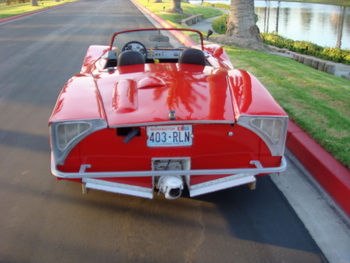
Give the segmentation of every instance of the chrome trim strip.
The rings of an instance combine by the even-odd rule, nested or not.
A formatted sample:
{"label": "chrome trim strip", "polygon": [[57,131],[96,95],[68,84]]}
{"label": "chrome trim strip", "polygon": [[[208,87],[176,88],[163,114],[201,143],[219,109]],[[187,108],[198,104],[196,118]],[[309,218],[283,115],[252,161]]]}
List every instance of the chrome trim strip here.
{"label": "chrome trim strip", "polygon": [[221,190],[241,185],[249,183],[253,183],[256,182],[256,178],[255,178],[254,174],[237,174],[235,175],[218,179],[195,185],[188,185],[189,190],[190,194],[190,197],[192,197]]}
{"label": "chrome trim strip", "polygon": [[260,115],[256,114],[252,115],[248,114],[241,114],[238,116],[238,120],[241,117],[250,117],[265,118],[289,118],[289,116],[287,115]]}
{"label": "chrome trim strip", "polygon": [[148,126],[155,126],[168,125],[195,124],[234,124],[234,121],[226,120],[197,120],[191,121],[183,120],[180,120],[176,121],[166,121],[158,122],[140,123],[130,124],[112,125],[108,126],[111,128],[135,127]]}
{"label": "chrome trim strip", "polygon": [[136,186],[131,185],[112,182],[101,180],[88,178],[84,178],[86,179],[83,179],[83,183],[85,183],[85,187],[91,189],[99,190],[103,191],[116,193],[130,195],[135,196],[152,199],[153,197],[153,187],[151,188]]}
{"label": "chrome trim strip", "polygon": [[[145,177],[149,176],[153,177],[165,175],[179,175],[183,176],[198,175],[231,175],[244,173],[255,174],[263,174],[278,173],[283,171],[286,169],[287,165],[286,161],[284,157],[282,157],[282,161],[280,167],[269,167],[245,168],[223,169],[208,169],[186,170],[178,170],[156,171],[126,171],[104,172],[85,172],[69,173],[58,171],[54,161],[51,157],[51,171],[54,176],[65,179],[84,178],[103,178],[126,177]],[[251,163],[256,165],[257,161],[252,161]],[[86,163],[81,165],[86,166]]]}

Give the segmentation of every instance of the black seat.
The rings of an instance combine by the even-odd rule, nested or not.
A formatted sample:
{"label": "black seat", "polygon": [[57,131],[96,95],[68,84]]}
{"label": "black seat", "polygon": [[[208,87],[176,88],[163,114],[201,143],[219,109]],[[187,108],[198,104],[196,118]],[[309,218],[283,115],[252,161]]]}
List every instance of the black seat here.
{"label": "black seat", "polygon": [[205,57],[203,51],[196,49],[189,48],[191,49],[187,49],[182,52],[181,53],[179,57],[178,63],[191,64],[206,66],[206,63]]}
{"label": "black seat", "polygon": [[128,50],[121,52],[118,57],[118,66],[123,66],[132,65],[143,64],[145,63],[145,59],[143,55],[140,52],[132,50]]}

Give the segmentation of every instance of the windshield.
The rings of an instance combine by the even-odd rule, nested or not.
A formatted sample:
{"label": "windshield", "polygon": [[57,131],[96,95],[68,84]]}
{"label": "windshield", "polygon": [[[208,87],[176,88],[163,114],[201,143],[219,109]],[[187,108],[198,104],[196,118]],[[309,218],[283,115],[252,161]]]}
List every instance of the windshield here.
{"label": "windshield", "polygon": [[115,33],[111,39],[110,48],[117,48],[117,50],[123,50],[130,43],[138,43],[142,44],[145,48],[150,49],[150,48],[155,49],[159,48],[166,49],[180,49],[187,48],[194,45],[199,44],[203,51],[203,35],[199,31],[191,29],[179,29],[175,28],[167,29],[158,29],[138,29],[119,32]]}

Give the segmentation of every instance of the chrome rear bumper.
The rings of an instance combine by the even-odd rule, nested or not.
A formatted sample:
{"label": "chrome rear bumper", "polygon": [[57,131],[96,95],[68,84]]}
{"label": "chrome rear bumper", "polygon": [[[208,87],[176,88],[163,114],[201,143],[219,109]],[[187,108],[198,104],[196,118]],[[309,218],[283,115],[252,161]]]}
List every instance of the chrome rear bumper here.
{"label": "chrome rear bumper", "polygon": [[[130,195],[152,199],[155,185],[153,183],[163,177],[179,177],[182,181],[186,183],[191,197],[229,188],[245,184],[250,184],[255,185],[256,181],[255,175],[262,174],[278,173],[285,170],[287,165],[284,156],[279,167],[263,167],[259,161],[251,161],[251,164],[255,164],[255,168],[221,169],[201,169],[193,170],[188,167],[183,170],[164,170],[107,172],[86,172],[86,169],[90,168],[92,165],[85,164],[81,165],[79,173],[66,173],[57,170],[52,158],[51,167],[52,173],[57,177],[63,179],[82,179],[84,193],[88,188],[110,192]],[[127,184],[118,183],[98,178],[124,178],[126,177],[130,178],[135,177],[152,177],[152,187],[143,187]],[[191,177],[196,175],[228,175],[222,178],[211,180],[197,184],[191,184]],[[181,194],[177,196],[169,199],[174,199],[180,196]],[[165,194],[166,198],[170,196]]]}
{"label": "chrome rear bumper", "polygon": [[284,171],[287,166],[286,160],[283,156],[280,167],[263,167],[259,161],[251,161],[250,163],[256,166],[255,168],[244,168],[222,169],[207,169],[185,170],[177,170],[155,171],[150,170],[148,171],[124,171],[102,172],[86,172],[86,169],[91,168],[91,165],[87,164],[82,164],[79,172],[73,173],[68,173],[57,170],[57,169],[52,156],[51,161],[51,171],[53,175],[59,178],[66,179],[89,178],[107,178],[130,177],[158,177],[164,175],[180,175],[184,176],[201,175],[225,175],[248,174],[256,175],[259,174],[263,174],[278,173]]}

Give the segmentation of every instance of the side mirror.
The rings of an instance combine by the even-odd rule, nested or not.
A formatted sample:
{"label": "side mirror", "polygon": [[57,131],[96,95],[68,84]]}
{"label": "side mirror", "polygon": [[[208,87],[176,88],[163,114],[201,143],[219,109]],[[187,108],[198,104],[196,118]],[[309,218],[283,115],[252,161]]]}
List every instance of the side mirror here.
{"label": "side mirror", "polygon": [[207,33],[207,35],[206,39],[208,40],[211,35],[213,34],[213,31],[209,29]]}

